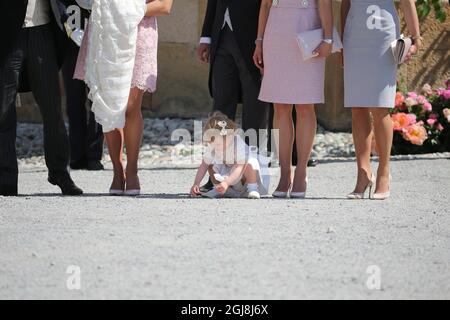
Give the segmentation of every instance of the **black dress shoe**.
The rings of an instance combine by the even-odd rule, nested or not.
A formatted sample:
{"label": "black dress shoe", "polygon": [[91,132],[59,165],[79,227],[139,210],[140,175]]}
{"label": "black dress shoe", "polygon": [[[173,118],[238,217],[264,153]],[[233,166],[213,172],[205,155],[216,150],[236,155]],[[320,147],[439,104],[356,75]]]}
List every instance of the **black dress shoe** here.
{"label": "black dress shoe", "polygon": [[49,173],[48,180],[48,182],[54,185],[56,185],[60,187],[63,195],[74,196],[82,195],[83,191],[75,185],[69,174],[65,173],[66,174],[59,174],[57,175]]}
{"label": "black dress shoe", "polygon": [[70,164],[70,168],[73,170],[82,170],[87,169],[87,165],[88,165],[87,161],[83,160],[78,160],[80,161],[72,161]]}
{"label": "black dress shoe", "polygon": [[318,160],[316,159],[310,159],[308,162],[308,167],[314,167],[318,165]]}
{"label": "black dress shoe", "polygon": [[210,191],[214,188],[214,186],[211,180],[209,179],[207,183],[204,185],[200,187],[200,192],[202,193],[206,193]]}
{"label": "black dress shoe", "polygon": [[0,186],[0,196],[18,196],[18,190],[17,186]]}
{"label": "black dress shoe", "polygon": [[104,170],[104,167],[101,162],[96,160],[97,161],[88,161],[87,166],[87,170],[90,171],[99,171]]}

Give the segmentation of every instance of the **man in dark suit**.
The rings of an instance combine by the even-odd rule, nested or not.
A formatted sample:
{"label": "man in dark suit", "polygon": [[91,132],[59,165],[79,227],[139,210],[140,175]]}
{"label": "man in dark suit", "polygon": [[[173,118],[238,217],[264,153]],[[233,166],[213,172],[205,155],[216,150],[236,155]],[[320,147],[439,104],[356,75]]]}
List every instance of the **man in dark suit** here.
{"label": "man in dark suit", "polygon": [[[255,41],[257,37],[258,22],[261,0],[208,0],[207,8],[198,53],[199,59],[206,63],[210,63],[210,74],[209,81],[210,91],[214,101],[214,109],[226,114],[231,119],[235,119],[238,102],[243,102],[242,126],[244,130],[253,129],[268,129],[268,118],[269,104],[262,102],[258,100],[261,83],[261,76],[260,72],[253,62],[253,55],[255,48]],[[210,182],[205,188],[205,190],[212,187]]]}
{"label": "man in dark suit", "polygon": [[17,91],[27,83],[32,91],[41,111],[44,128],[44,143],[46,164],[49,170],[48,180],[51,184],[58,185],[64,195],[79,195],[83,192],[73,182],[68,171],[69,157],[69,144],[62,113],[58,71],[58,53],[53,26],[50,5],[48,0],[13,0],[0,2],[0,10],[2,17],[0,25],[0,38],[2,42],[0,53],[0,196],[15,196],[18,192],[18,170],[15,145],[16,135],[16,113],[15,106]]}
{"label": "man in dark suit", "polygon": [[[79,41],[78,37],[73,41],[66,36],[67,42],[65,54],[62,66],[62,71],[66,96],[66,102],[69,127],[70,155],[70,167],[75,170],[83,169],[92,170],[103,170],[103,166],[101,163],[103,152],[103,134],[101,126],[95,120],[95,116],[87,107],[90,109],[91,102],[87,98],[87,92],[85,82],[73,78],[79,51],[79,44],[74,41]],[[72,39],[77,33],[81,34],[89,15],[88,11],[79,7],[75,0],[67,0],[63,2],[60,0],[50,0],[53,11],[62,34],[71,33]],[[78,22],[80,25],[75,29],[70,24],[70,22]],[[73,17],[76,13],[79,17]]]}
{"label": "man in dark suit", "polygon": [[230,118],[235,120],[237,104],[243,101],[243,115],[242,124],[244,130],[253,129],[267,129],[269,105],[258,100],[261,82],[261,74],[254,64],[252,59],[255,47],[255,42],[257,35],[259,11],[261,0],[208,0],[207,8],[198,53],[200,60],[211,64],[209,85],[211,93],[214,100],[214,109],[222,112]]}

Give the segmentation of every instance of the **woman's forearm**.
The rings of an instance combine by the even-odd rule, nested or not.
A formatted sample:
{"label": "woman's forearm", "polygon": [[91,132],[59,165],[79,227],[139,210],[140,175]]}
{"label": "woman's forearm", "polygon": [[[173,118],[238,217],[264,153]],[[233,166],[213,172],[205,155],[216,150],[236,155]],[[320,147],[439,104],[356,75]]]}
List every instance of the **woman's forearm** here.
{"label": "woman's forearm", "polygon": [[261,6],[259,15],[258,30],[258,38],[263,39],[269,15],[272,2],[271,0],[263,0]]}
{"label": "woman's forearm", "polygon": [[420,30],[419,21],[414,0],[401,0],[401,6],[404,13],[406,23],[409,31],[411,35],[415,38],[419,38],[420,36]]}
{"label": "woman's forearm", "polygon": [[146,16],[160,16],[169,15],[171,11],[173,3],[173,0],[154,0],[146,4],[147,5]]}
{"label": "woman's forearm", "polygon": [[328,39],[332,38],[333,34],[333,20],[332,1],[330,0],[321,0],[323,1],[319,1],[319,13],[321,21],[323,32],[323,36]]}
{"label": "woman's forearm", "polygon": [[342,0],[341,5],[341,35],[343,35],[344,34],[345,26],[347,18],[350,8],[350,1],[348,0]]}

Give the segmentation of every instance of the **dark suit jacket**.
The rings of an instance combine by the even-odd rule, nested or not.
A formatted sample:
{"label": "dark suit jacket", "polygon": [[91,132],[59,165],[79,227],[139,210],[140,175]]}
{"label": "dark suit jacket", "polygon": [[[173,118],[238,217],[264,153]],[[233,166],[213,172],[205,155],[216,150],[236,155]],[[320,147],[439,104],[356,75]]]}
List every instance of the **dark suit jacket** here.
{"label": "dark suit jacket", "polygon": [[85,25],[85,20],[89,19],[90,12],[80,7],[76,1],[77,0],[50,0],[51,8],[53,12],[56,22],[60,29],[66,35],[66,31],[63,23],[67,18],[67,8],[70,6],[76,6],[80,9],[81,17],[81,29],[85,30],[84,29]]}
{"label": "dark suit jacket", "polygon": [[[242,54],[247,64],[248,68],[255,80],[259,82],[261,78],[260,72],[253,62],[253,56],[255,48],[255,40],[257,36],[259,12],[261,4],[261,0],[208,0],[207,8],[202,33],[202,37],[211,37],[212,41],[211,48],[211,67],[213,64],[219,41],[221,30],[223,25],[225,12],[227,7],[229,8],[230,16],[233,27],[234,34]],[[210,88],[211,90],[211,72],[210,74]]]}
{"label": "dark suit jacket", "polygon": [[[0,0],[0,37],[1,41],[0,52],[0,65],[4,65],[8,56],[10,53],[19,37],[20,30],[22,29],[25,18],[27,5],[28,5],[28,0]],[[54,16],[51,14],[52,26],[54,31],[55,43],[59,65],[62,64],[67,44],[67,37],[58,28]],[[20,92],[24,92],[29,91],[28,84],[26,77],[21,78]],[[74,1],[68,0],[59,0],[68,5],[73,4]]]}
{"label": "dark suit jacket", "polygon": [[0,10],[1,14],[0,25],[0,37],[1,41],[0,52],[0,64],[3,64],[5,58],[6,59],[18,37],[19,32],[23,25],[25,18],[26,11],[28,0],[2,0],[0,3]]}

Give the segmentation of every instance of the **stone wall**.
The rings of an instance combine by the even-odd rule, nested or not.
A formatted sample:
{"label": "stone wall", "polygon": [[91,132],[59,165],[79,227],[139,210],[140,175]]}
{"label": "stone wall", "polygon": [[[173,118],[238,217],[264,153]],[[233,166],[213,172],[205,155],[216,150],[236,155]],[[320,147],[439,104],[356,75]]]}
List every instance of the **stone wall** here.
{"label": "stone wall", "polygon": [[[143,109],[146,117],[198,117],[207,115],[211,111],[212,104],[207,85],[208,66],[197,61],[196,54],[196,48],[200,34],[207,0],[184,0],[176,1],[171,16],[158,18],[160,35],[158,91],[153,95],[145,95]],[[399,76],[399,81],[410,89],[418,89],[425,83],[440,85],[445,79],[450,78],[450,53],[449,49],[450,41],[450,7],[448,5],[446,11],[449,17],[446,22],[442,24],[438,22],[431,16],[422,22],[422,28],[426,43],[426,48],[408,65],[402,66]],[[350,130],[351,116],[349,110],[343,109],[343,73],[338,56],[334,55],[328,60],[326,74],[326,91],[327,103],[318,107],[318,117],[321,124],[331,130]],[[26,94],[21,97],[22,107],[18,109],[19,119],[26,121],[39,121],[40,117],[31,94]],[[339,1],[335,1],[334,8],[337,25],[339,18]]]}

